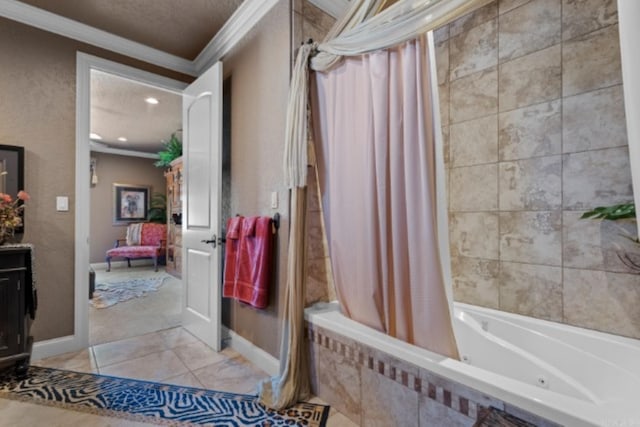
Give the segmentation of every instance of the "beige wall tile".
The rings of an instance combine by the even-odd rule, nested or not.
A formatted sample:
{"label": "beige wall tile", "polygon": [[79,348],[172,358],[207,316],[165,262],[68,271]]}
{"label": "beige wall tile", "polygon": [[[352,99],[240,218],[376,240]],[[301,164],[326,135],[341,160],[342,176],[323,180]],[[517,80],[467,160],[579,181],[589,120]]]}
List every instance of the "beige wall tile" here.
{"label": "beige wall tile", "polygon": [[625,220],[609,221],[603,221],[601,227],[601,237],[604,259],[604,270],[612,272],[633,273],[637,274],[640,273],[640,246],[635,241],[638,235],[637,222],[630,219]]}
{"label": "beige wall tile", "polygon": [[442,126],[441,129],[443,141],[443,149],[444,159],[445,165],[449,165],[450,161],[450,127],[448,126]]}
{"label": "beige wall tile", "polygon": [[437,73],[438,80],[438,84],[441,85],[449,81],[449,52],[449,40],[440,43],[435,46],[435,53]]}
{"label": "beige wall tile", "polygon": [[499,209],[503,211],[526,210],[553,210],[561,207],[562,201],[561,188],[562,161],[561,156],[550,156],[510,162],[500,162],[499,167]]}
{"label": "beige wall tile", "polygon": [[561,211],[542,211],[540,212],[500,212],[500,260],[540,264],[555,266],[561,266],[561,245],[562,232],[561,227]]}
{"label": "beige wall tile", "polygon": [[562,268],[533,264],[526,264],[507,262],[501,262],[500,273],[500,309],[506,311],[542,319],[556,321],[562,321],[563,317],[562,312],[563,303],[562,298]]}
{"label": "beige wall tile", "polygon": [[453,167],[474,165],[497,162],[498,158],[498,148],[497,119],[495,115],[491,115],[485,117],[455,124],[450,127],[451,161]]}
{"label": "beige wall tile", "polygon": [[307,279],[305,297],[305,306],[309,306],[320,301],[329,302],[328,293],[328,287],[326,263],[325,258],[315,258],[307,261]]}
{"label": "beige wall tile", "polygon": [[570,269],[564,268],[564,298],[565,306],[564,311],[565,321],[569,324],[627,336],[640,339],[640,288],[638,284],[638,275],[611,273],[601,271]]}
{"label": "beige wall tile", "polygon": [[439,43],[444,41],[448,39],[449,37],[449,25],[447,24],[442,26],[435,30],[434,31],[434,43]]}
{"label": "beige wall tile", "polygon": [[579,219],[584,211],[572,212],[566,210],[563,214],[563,258],[565,267],[600,270],[624,273],[633,273],[635,270],[620,259],[626,255],[633,261],[640,264],[640,246],[631,241],[637,234],[637,224],[632,220],[606,221],[587,219]]}
{"label": "beige wall tile", "polygon": [[[300,12],[293,12],[294,18],[292,21],[292,33],[291,35],[292,39],[292,43],[294,50],[300,46],[304,39],[303,30],[303,18]],[[291,56],[292,64],[295,64],[296,54],[295,50]]]}
{"label": "beige wall tile", "polygon": [[561,42],[561,3],[557,0],[533,0],[522,6],[500,15],[499,20],[499,58],[501,62],[516,58],[551,46]]}
{"label": "beige wall tile", "polygon": [[498,41],[497,22],[496,18],[468,30],[456,36],[449,39],[450,47],[450,57],[451,81],[459,78],[487,68],[497,64]]}
{"label": "beige wall tile", "polygon": [[488,69],[461,78],[450,83],[450,119],[452,123],[468,120],[497,113],[498,101],[498,78],[496,66]]}
{"label": "beige wall tile", "polygon": [[565,267],[597,269],[602,270],[604,266],[604,257],[602,252],[601,235],[601,221],[585,219],[579,219],[584,211],[573,212],[566,210],[563,214],[563,261]]}
{"label": "beige wall tile", "polygon": [[475,258],[459,257],[453,257],[451,260],[454,301],[457,301],[496,309],[499,308],[499,261]]}
{"label": "beige wall tile", "polygon": [[441,122],[442,125],[448,125],[450,122],[450,83],[446,83],[438,86],[439,102],[440,102],[439,106]]}
{"label": "beige wall tile", "polygon": [[313,372],[311,376],[315,376],[317,381],[315,394],[350,419],[360,425],[361,413],[361,369],[352,360],[319,345],[312,344],[313,349],[311,364]]}
{"label": "beige wall tile", "polygon": [[422,394],[420,397],[419,427],[443,426],[458,427],[472,427],[477,421],[440,403],[431,399],[426,395]]}
{"label": "beige wall tile", "polygon": [[499,139],[499,160],[513,160],[558,154],[562,151],[562,132],[561,99],[551,101],[500,114],[498,119]]}
{"label": "beige wall tile", "polygon": [[307,230],[307,259],[315,259],[324,258],[326,255],[324,249],[324,240],[321,215],[321,211],[309,211],[307,214],[307,224],[306,222]]}
{"label": "beige wall tile", "polygon": [[562,57],[562,66],[563,96],[568,96],[622,83],[620,59],[618,25],[616,24],[574,39],[563,44]]}
{"label": "beige wall tile", "polygon": [[362,386],[363,390],[366,394],[366,398],[362,399],[362,425],[374,427],[403,426],[417,425],[418,421],[418,393],[389,378],[379,374],[373,370],[367,369],[362,369]]}
{"label": "beige wall tile", "polygon": [[499,65],[499,99],[500,111],[506,111],[559,98],[561,94],[561,47],[559,44]]}
{"label": "beige wall tile", "polygon": [[566,98],[563,101],[563,152],[574,152],[627,145],[625,113],[622,84]]}
{"label": "beige wall tile", "polygon": [[562,4],[563,14],[563,31],[562,36],[563,40],[568,40],[588,33],[618,22],[617,8],[617,4],[616,0],[563,0]]}
{"label": "beige wall tile", "polygon": [[519,7],[526,4],[527,3],[532,0],[499,0],[499,14],[502,14],[514,9],[514,8]]}
{"label": "beige wall tile", "polygon": [[488,165],[471,166],[451,169],[450,176],[451,210],[456,212],[473,211],[490,211],[498,209],[498,169],[497,164],[486,164]]}
{"label": "beige wall tile", "polygon": [[[303,0],[302,8],[302,13],[307,21],[311,23],[318,28],[323,30],[325,34],[332,27],[335,22],[335,18],[325,12],[316,6],[308,0]],[[321,42],[322,38],[314,41]]]}
{"label": "beige wall tile", "polygon": [[450,23],[450,37],[456,36],[490,20],[497,16],[497,1],[494,1],[463,16]]}
{"label": "beige wall tile", "polygon": [[499,255],[499,242],[498,213],[455,213],[450,216],[451,250],[454,256],[459,256],[497,260]]}
{"label": "beige wall tile", "polygon": [[563,155],[563,207],[567,210],[582,210],[629,201],[633,199],[630,171],[628,147],[620,147]]}

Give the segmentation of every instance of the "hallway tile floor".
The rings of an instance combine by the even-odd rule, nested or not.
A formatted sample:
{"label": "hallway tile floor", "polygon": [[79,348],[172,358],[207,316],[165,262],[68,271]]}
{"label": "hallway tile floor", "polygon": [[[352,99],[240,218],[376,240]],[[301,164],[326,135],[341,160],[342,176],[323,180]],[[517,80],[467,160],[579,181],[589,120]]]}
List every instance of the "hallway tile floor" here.
{"label": "hallway tile floor", "polygon": [[[225,348],[218,354],[182,328],[178,327],[135,337],[93,346],[85,350],[31,362],[33,365],[160,382],[178,385],[250,394],[255,393],[256,384],[261,380],[268,377],[267,373],[256,367],[230,347]],[[0,399],[0,427],[9,426],[66,426],[71,425],[94,426],[141,426],[147,424],[112,418],[75,412],[69,410]],[[357,425],[332,408],[327,425],[331,427],[352,427]],[[325,404],[316,396],[311,402]]]}

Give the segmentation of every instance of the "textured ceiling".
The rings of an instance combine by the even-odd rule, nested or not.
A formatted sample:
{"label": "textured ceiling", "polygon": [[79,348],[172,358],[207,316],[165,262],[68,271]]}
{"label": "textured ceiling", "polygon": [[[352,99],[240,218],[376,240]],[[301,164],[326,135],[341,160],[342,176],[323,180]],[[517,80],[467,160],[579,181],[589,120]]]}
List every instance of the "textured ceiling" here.
{"label": "textured ceiling", "polygon": [[111,33],[184,58],[193,60],[220,29],[242,2],[242,0],[54,0],[21,0],[22,2]]}
{"label": "textured ceiling", "polygon": [[[181,129],[182,115],[182,99],[181,95],[156,88],[99,71],[91,70],[91,132],[96,133],[102,137],[101,143],[106,143],[109,147],[156,153],[162,148],[161,140],[168,140],[173,132]],[[153,97],[159,100],[159,104],[153,105],[149,104],[144,100],[148,97]],[[127,138],[127,142],[117,141],[118,136]]]}

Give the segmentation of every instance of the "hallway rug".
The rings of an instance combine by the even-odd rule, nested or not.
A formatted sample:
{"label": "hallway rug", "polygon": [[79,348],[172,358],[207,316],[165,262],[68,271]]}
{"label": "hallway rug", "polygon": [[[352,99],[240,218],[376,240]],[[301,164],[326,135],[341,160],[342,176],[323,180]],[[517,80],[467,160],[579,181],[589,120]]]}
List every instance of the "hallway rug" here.
{"label": "hallway rug", "polygon": [[10,371],[0,376],[0,398],[4,398],[57,407],[100,415],[162,425],[189,426],[297,426],[320,427],[325,426],[329,411],[329,406],[307,403],[302,403],[283,411],[270,410],[258,403],[255,396],[171,385],[78,372],[31,366],[27,379],[19,380]]}
{"label": "hallway rug", "polygon": [[97,283],[95,289],[93,296],[89,303],[97,308],[106,308],[121,302],[140,297],[144,297],[149,292],[157,291],[165,279],[169,277],[168,275],[161,275],[163,276],[137,278],[133,278],[121,281],[105,282]]}

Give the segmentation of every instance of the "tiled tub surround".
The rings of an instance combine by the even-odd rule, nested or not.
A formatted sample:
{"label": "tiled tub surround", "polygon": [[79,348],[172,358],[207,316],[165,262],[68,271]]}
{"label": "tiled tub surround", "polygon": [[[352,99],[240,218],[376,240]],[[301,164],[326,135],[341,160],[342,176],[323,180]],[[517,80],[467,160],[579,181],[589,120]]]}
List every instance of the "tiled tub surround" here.
{"label": "tiled tub surround", "polygon": [[449,359],[390,337],[342,316],[335,304],[318,304],[306,310],[308,344],[310,355],[314,393],[361,426],[428,426],[433,427],[472,426],[484,408],[497,408],[537,426],[593,426],[640,425],[640,410],[636,403],[637,390],[640,386],[640,344],[635,340],[483,308],[456,303],[454,324],[461,354],[467,363]]}
{"label": "tiled tub surround", "polygon": [[640,248],[625,237],[636,235],[634,222],[604,222],[579,219],[582,213],[595,207],[633,200],[621,79],[616,0],[499,0],[491,3],[435,31],[439,91],[448,178],[450,231],[454,299],[458,301],[640,339],[640,275],[619,260],[624,253],[640,263]]}

